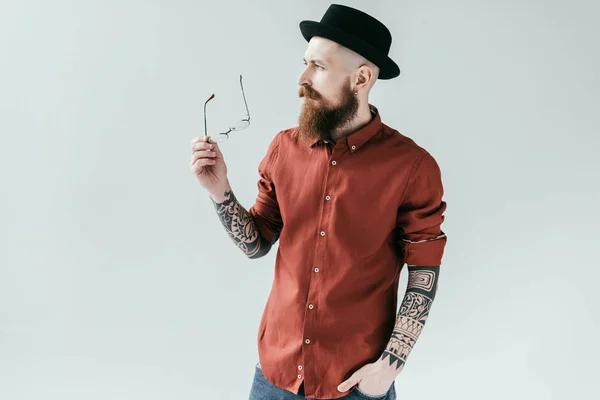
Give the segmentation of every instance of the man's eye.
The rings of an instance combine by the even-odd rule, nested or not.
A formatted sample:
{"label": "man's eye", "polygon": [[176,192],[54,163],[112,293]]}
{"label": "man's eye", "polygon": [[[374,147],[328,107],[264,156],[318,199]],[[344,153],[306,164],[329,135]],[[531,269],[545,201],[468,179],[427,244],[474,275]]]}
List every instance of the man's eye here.
{"label": "man's eye", "polygon": [[[316,67],[314,68],[320,69],[324,69],[324,67],[320,65],[316,64],[312,64]],[[306,66],[308,66],[308,63],[305,61],[302,63]]]}

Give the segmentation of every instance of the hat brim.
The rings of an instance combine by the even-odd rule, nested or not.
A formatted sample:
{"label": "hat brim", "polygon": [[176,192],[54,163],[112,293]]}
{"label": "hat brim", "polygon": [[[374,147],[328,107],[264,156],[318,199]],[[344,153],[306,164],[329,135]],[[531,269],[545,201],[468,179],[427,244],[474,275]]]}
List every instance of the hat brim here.
{"label": "hat brim", "polygon": [[314,21],[305,20],[300,22],[299,26],[302,34],[307,42],[313,37],[317,36],[332,40],[358,53],[379,67],[380,71],[378,79],[386,80],[396,77],[400,74],[400,68],[390,57],[361,39],[339,30],[337,28]]}

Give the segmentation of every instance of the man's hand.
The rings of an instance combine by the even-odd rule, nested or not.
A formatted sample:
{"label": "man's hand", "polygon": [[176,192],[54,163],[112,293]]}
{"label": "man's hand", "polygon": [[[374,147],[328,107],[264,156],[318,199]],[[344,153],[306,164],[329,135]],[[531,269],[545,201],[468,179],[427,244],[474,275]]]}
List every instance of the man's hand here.
{"label": "man's hand", "polygon": [[380,359],[374,363],[370,363],[365,365],[356,371],[345,381],[338,386],[338,390],[341,392],[346,392],[355,385],[358,384],[358,388],[363,393],[374,396],[379,396],[388,392],[399,372],[397,369],[390,367],[388,363]]}
{"label": "man's hand", "polygon": [[227,168],[223,154],[217,144],[210,141],[210,136],[195,137],[191,142],[191,154],[190,169],[202,186],[214,197],[221,203],[224,199],[224,191],[228,189],[229,185],[227,177]]}

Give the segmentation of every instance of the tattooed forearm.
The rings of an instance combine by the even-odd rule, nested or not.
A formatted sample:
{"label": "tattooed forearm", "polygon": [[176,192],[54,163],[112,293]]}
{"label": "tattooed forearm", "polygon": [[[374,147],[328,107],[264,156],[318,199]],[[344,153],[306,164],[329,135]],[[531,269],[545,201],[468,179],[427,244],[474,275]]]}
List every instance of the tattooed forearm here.
{"label": "tattooed forearm", "polygon": [[272,245],[262,237],[257,228],[252,216],[239,202],[231,190],[223,192],[225,199],[221,202],[217,202],[211,198],[220,219],[228,234],[235,244],[250,258],[258,258],[267,254]]}
{"label": "tattooed forearm", "polygon": [[398,371],[403,367],[410,352],[413,348],[423,328],[426,321],[437,290],[437,283],[439,272],[439,267],[430,267],[408,266],[409,272],[409,280],[405,296],[396,319],[396,324],[389,342],[381,357],[382,361],[388,359],[389,365],[395,367]]}

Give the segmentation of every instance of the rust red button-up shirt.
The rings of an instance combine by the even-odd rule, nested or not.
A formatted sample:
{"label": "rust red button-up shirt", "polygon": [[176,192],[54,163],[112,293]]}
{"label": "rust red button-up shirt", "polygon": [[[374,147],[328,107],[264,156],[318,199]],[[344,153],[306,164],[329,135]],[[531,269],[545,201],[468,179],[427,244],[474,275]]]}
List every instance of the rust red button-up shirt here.
{"label": "rust red button-up shirt", "polygon": [[249,209],[261,234],[272,244],[279,240],[272,288],[259,325],[258,352],[263,374],[274,385],[297,394],[303,380],[306,397],[334,399],[345,396],[336,387],[364,364],[376,361],[385,349],[395,326],[399,276],[403,265],[440,266],[447,237],[441,229],[446,203],[442,199],[443,191],[440,168],[432,156],[412,140],[382,123],[378,110],[370,104],[373,119],[366,126],[333,144],[317,140],[311,145],[298,145],[292,136],[296,128],[281,131],[275,136],[259,166],[258,196],[254,205]]}

